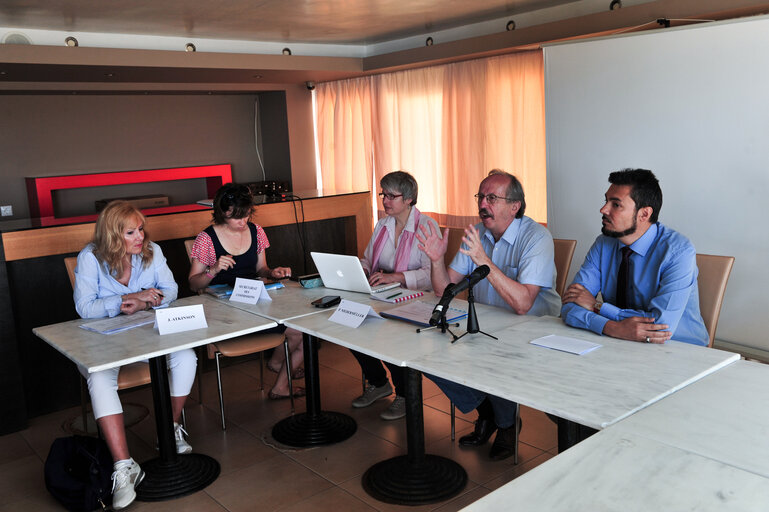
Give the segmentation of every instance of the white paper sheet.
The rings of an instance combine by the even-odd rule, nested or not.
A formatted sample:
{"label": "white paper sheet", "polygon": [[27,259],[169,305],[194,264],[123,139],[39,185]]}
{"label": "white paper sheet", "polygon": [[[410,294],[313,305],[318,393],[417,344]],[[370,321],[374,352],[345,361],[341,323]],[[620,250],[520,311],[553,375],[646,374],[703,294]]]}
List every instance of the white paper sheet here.
{"label": "white paper sheet", "polygon": [[601,347],[602,345],[584,340],[580,339],[556,335],[549,335],[530,341],[531,344],[578,355],[582,355]]}
{"label": "white paper sheet", "polygon": [[143,311],[130,315],[120,315],[110,318],[102,319],[84,324],[79,326],[83,329],[107,335],[120,332],[144,325],[150,324],[155,321],[155,315],[154,311]]}

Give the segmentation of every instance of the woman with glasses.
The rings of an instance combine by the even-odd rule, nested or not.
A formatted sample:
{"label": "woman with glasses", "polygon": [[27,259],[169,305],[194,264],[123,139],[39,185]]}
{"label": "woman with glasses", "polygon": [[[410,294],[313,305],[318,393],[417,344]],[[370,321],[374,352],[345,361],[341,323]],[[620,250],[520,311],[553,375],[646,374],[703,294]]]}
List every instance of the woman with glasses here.
{"label": "woman with glasses", "polygon": [[[281,279],[291,276],[291,269],[287,267],[270,268],[267,263],[266,250],[270,245],[266,235],[261,227],[249,221],[253,211],[253,197],[247,186],[229,183],[218,189],[213,202],[213,224],[198,235],[191,251],[191,267],[188,278],[192,290],[201,292],[210,285],[225,284],[233,286],[238,277],[249,279],[262,278]],[[288,379],[285,369],[285,356],[283,350],[275,350],[268,364],[269,369],[279,375],[268,396],[272,399],[288,398]],[[302,338],[301,333],[293,329],[277,328],[284,331],[288,341],[294,378],[303,378],[304,372],[300,367],[303,363]],[[294,387],[294,397],[304,396],[305,390],[301,387]]]}
{"label": "woman with glasses", "polygon": [[[406,288],[416,290],[431,290],[431,261],[419,248],[415,235],[420,226],[431,227],[438,233],[437,223],[429,217],[420,213],[416,207],[418,188],[416,180],[407,172],[397,171],[385,175],[380,181],[382,204],[387,216],[378,222],[362,259],[362,264],[372,286],[396,282]],[[365,392],[352,402],[353,407],[367,407],[377,400],[389,396],[393,390],[381,361],[357,352],[353,353],[361,366],[368,382]],[[405,374],[401,367],[385,363],[390,371],[397,396],[389,407],[380,416],[387,421],[405,417]]]}
{"label": "woman with glasses", "polygon": [[[144,229],[145,219],[139,210],[126,201],[112,201],[102,210],[96,222],[93,240],[78,255],[75,273],[74,299],[77,312],[83,318],[115,317],[120,314],[130,315],[172,302],[177,296],[178,288],[160,247],[149,239]],[[135,487],[143,480],[144,473],[138,464],[130,457],[125,432],[123,411],[118,394],[118,368],[89,373],[83,368],[78,368],[86,378],[95,418],[113,457],[113,510],[126,508],[136,497]],[[168,355],[169,383],[177,454],[189,453],[193,450],[184,437],[185,432],[178,422],[194,380],[197,362],[193,349],[184,349]]]}

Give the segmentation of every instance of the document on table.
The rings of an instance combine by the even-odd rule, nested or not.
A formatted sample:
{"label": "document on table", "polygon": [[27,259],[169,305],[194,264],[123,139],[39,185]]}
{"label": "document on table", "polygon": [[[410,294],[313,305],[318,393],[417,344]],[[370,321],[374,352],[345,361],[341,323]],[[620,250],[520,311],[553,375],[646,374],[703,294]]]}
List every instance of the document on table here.
{"label": "document on table", "polygon": [[[389,310],[380,312],[383,317],[401,320],[425,327],[429,327],[429,321],[436,304],[431,304],[421,301],[413,301]],[[454,308],[448,308],[446,316],[447,322],[453,322],[466,316],[468,312]]]}
{"label": "document on table", "polygon": [[81,324],[80,327],[87,330],[103,334],[113,334],[144,325],[151,324],[155,322],[155,311],[142,311],[131,315],[120,315],[110,318],[97,320],[97,321]]}
{"label": "document on table", "polygon": [[592,351],[602,346],[602,345],[584,340],[580,339],[556,335],[549,335],[530,341],[531,344],[578,355],[582,355]]}

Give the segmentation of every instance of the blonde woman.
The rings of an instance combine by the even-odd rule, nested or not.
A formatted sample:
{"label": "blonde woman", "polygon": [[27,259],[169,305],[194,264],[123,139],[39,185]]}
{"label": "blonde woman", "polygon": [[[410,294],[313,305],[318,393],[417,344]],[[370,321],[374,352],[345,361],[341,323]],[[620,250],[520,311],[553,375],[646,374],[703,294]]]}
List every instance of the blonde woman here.
{"label": "blonde woman", "polygon": [[[93,240],[78,254],[74,296],[77,313],[84,318],[113,317],[123,313],[128,315],[176,300],[178,288],[159,246],[150,241],[144,230],[145,219],[139,210],[126,201],[113,201],[98,216]],[[130,505],[136,497],[135,488],[145,476],[139,465],[130,457],[126,440],[122,407],[117,392],[118,368],[88,374],[82,367],[81,372],[87,379],[94,415],[108,445],[114,461],[113,484],[113,509],[118,510]],[[184,432],[178,421],[195,377],[196,357],[193,350],[186,349],[168,355],[169,380],[177,453],[189,453],[192,449],[184,438]]]}

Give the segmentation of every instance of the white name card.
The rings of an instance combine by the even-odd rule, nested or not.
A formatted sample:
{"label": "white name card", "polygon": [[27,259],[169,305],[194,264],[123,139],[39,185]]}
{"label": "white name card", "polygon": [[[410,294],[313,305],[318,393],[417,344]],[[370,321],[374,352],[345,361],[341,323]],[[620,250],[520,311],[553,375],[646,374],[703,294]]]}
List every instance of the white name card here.
{"label": "white name card", "polygon": [[368,305],[358,303],[344,299],[342,299],[336,310],[331,316],[329,320],[349,327],[356,328],[361,325],[364,320],[368,317],[383,318]]}
{"label": "white name card", "polygon": [[266,290],[263,281],[241,278],[236,278],[235,286],[229,300],[251,304],[255,304],[260,300],[270,301],[272,300]]}
{"label": "white name card", "polygon": [[208,327],[205,317],[204,309],[202,304],[161,309],[155,311],[156,315],[155,324],[157,327],[160,335],[175,333]]}

